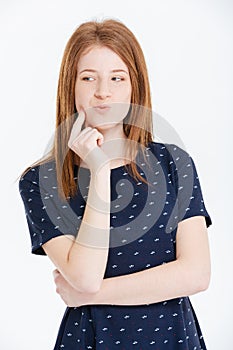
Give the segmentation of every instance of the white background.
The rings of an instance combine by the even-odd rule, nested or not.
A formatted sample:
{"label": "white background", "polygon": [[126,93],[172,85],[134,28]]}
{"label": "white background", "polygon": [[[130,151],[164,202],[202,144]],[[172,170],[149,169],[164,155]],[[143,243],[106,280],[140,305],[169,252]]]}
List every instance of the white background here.
{"label": "white background", "polygon": [[213,224],[209,229],[212,263],[212,280],[208,291],[191,297],[209,350],[230,349],[232,334],[232,294],[233,290],[232,275],[232,245],[232,164],[232,145],[233,79],[233,4],[231,0],[175,0],[136,1],[132,0],[100,1],[48,0],[33,1],[25,0],[18,1],[10,0],[0,2],[0,30],[1,138],[1,267],[0,328],[1,332],[0,347],[4,350],[52,350],[65,307],[56,292],[52,276],[53,265],[48,258],[31,254],[30,239],[22,203],[19,195],[17,178],[24,169],[42,155],[49,140],[53,133],[55,124],[55,102],[59,68],[66,43],[76,27],[84,21],[108,17],[120,19],[133,31],[142,46],[148,66],[153,100],[153,109],[170,123],[180,135],[186,148],[195,160],[201,183],[206,206],[212,218]]}

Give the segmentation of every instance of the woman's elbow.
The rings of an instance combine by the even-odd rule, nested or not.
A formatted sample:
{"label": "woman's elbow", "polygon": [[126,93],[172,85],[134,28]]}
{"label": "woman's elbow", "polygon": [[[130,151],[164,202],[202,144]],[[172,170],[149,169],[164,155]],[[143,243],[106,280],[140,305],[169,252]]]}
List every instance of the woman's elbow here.
{"label": "woman's elbow", "polygon": [[193,294],[201,292],[207,290],[209,286],[210,282],[211,275],[210,271],[204,272],[205,271],[201,271],[198,273],[194,273],[193,278],[192,276],[193,281],[192,282]]}
{"label": "woman's elbow", "polygon": [[102,284],[98,281],[88,279],[84,278],[78,278],[73,279],[73,285],[75,289],[82,293],[94,294],[99,292],[101,285]]}
{"label": "woman's elbow", "polygon": [[209,286],[210,282],[211,275],[209,271],[208,273],[203,273],[201,277],[200,276],[199,287],[199,292],[201,292],[207,290]]}

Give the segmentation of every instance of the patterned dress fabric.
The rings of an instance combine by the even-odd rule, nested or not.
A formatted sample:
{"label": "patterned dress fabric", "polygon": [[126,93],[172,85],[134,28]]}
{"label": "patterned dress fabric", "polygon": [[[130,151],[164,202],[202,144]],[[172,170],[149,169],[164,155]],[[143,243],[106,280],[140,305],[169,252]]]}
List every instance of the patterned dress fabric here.
{"label": "patterned dress fabric", "polygon": [[[181,221],[194,216],[204,216],[207,228],[213,223],[206,209],[196,168],[193,159],[185,150],[174,144],[167,144],[152,141],[137,155],[136,162],[139,173],[152,185],[150,186],[141,181],[136,181],[130,174],[125,165],[111,170],[111,194],[110,237],[109,254],[104,278],[130,274],[174,261],[176,257],[176,239],[177,225]],[[107,350],[189,350],[206,349],[206,347],[198,321],[188,295],[182,297],[151,304],[135,305],[114,305],[104,304],[75,307],[66,307],[53,350],[82,350],[86,349]],[[90,177],[90,169],[74,166],[74,178],[78,181],[79,189],[74,197],[66,201],[58,197],[55,162],[51,161],[29,169],[19,182],[19,189],[24,205],[31,241],[31,250],[33,254],[45,255],[42,245],[49,240],[64,234],[71,234],[76,237],[83,217],[88,192]]]}

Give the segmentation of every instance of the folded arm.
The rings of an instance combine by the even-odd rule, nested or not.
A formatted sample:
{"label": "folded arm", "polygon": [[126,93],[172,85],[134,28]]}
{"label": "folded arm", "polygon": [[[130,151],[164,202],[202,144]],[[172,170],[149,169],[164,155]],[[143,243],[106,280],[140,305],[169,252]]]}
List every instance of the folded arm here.
{"label": "folded arm", "polygon": [[59,274],[55,274],[55,282],[57,286],[57,291],[68,306],[78,306],[88,304],[134,305],[147,304],[154,303],[175,298],[194,294],[207,289],[210,279],[210,257],[207,230],[204,216],[196,216],[181,221],[178,225],[176,241],[176,260],[168,263],[135,273],[121,276],[104,279],[98,292],[91,295],[78,292],[67,284]]}

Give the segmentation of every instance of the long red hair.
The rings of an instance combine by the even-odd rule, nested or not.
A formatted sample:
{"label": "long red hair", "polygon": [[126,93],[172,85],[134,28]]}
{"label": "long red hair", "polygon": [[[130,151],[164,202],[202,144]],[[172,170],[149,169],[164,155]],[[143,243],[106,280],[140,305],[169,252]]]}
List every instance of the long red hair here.
{"label": "long red hair", "polygon": [[[36,162],[39,164],[50,159],[54,159],[56,164],[57,178],[59,192],[61,196],[66,198],[74,196],[77,191],[77,184],[74,179],[74,165],[76,161],[80,164],[80,159],[72,150],[68,148],[68,141],[74,120],[74,116],[77,112],[75,104],[75,86],[78,62],[82,54],[89,48],[94,45],[106,46],[115,52],[124,62],[128,66],[132,87],[131,106],[136,106],[136,108],[132,108],[124,120],[123,127],[124,132],[128,139],[133,141],[131,149],[132,158],[133,160],[139,145],[142,149],[148,145],[153,139],[153,135],[151,101],[151,96],[147,69],[143,52],[135,36],[123,23],[118,20],[112,19],[106,19],[100,22],[96,21],[89,21],[82,24],[76,29],[68,41],[64,53],[61,64],[58,83],[56,109],[56,129],[53,147],[49,155],[42,161]],[[147,183],[137,170],[136,164],[132,161],[127,167],[131,172],[134,178]],[[140,118],[137,117],[140,111]]]}

